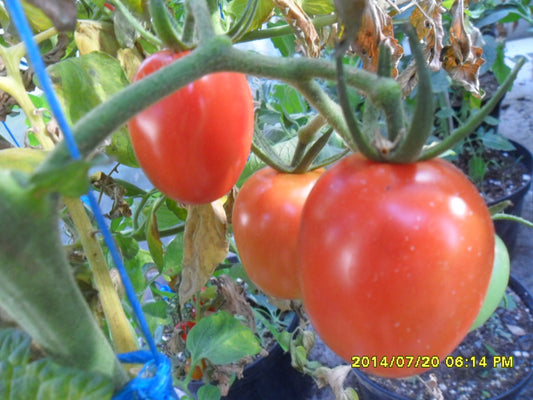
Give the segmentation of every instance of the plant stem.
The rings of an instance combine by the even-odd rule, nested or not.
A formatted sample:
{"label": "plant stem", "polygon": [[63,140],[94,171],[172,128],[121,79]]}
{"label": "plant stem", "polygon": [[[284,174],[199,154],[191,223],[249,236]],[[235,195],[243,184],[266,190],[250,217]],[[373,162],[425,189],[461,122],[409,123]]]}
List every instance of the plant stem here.
{"label": "plant stem", "polygon": [[509,75],[498,89],[491,99],[474,115],[465,122],[465,123],[455,130],[446,138],[436,145],[431,147],[424,151],[419,160],[426,160],[437,157],[458,143],[465,138],[477,128],[510,88],[516,77],[519,71],[526,61],[526,57],[520,57]]}
{"label": "plant stem", "polygon": [[99,243],[93,234],[93,227],[82,202],[78,199],[68,198],[64,198],[63,200],[75,225],[86,256],[92,269],[95,285],[98,290],[99,297],[110,331],[112,339],[116,352],[121,353],[131,352],[138,349],[135,333],[123,310],[120,299],[116,291],[110,276],[102,249]]}
{"label": "plant stem", "polygon": [[186,3],[189,13],[194,16],[195,24],[200,45],[201,44],[210,39],[214,38],[216,34],[211,13],[205,0],[188,0]]}

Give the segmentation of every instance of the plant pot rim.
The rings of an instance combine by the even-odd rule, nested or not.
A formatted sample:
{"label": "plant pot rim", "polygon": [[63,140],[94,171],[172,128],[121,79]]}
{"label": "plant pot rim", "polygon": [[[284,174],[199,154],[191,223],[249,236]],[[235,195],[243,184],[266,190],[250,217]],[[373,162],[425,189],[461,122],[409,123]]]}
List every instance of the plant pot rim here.
{"label": "plant pot rim", "polygon": [[[391,392],[371,379],[363,372],[357,369],[353,369],[354,372],[360,384],[362,384],[366,387],[374,391],[378,391],[382,396],[387,396],[386,399],[403,400],[413,400],[412,398],[408,398],[398,394]],[[533,311],[533,298],[530,292],[512,275],[510,275],[509,280],[508,287],[519,296],[529,309]],[[502,400],[516,392],[517,396],[533,377],[533,366],[530,366],[530,371],[517,383],[505,392],[500,394],[495,397],[491,397],[486,400]]]}

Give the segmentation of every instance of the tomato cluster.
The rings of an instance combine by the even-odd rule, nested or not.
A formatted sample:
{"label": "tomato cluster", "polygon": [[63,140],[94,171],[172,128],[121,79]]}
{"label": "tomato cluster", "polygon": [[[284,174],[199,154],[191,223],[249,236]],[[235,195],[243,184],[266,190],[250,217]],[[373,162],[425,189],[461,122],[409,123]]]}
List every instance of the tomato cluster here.
{"label": "tomato cluster", "polygon": [[[466,176],[451,164],[439,159],[402,165],[370,161],[357,154],[345,158],[324,173],[288,176],[266,169],[258,172],[243,186],[237,198],[234,213],[235,238],[245,269],[258,286],[272,295],[291,298],[300,294],[312,324],[329,347],[349,362],[353,356],[383,357],[428,356],[445,357],[459,344],[469,330],[483,303],[491,275],[495,245],[493,224],[485,202]],[[424,372],[419,368],[384,368],[378,365],[369,372],[388,377],[402,377]]]}

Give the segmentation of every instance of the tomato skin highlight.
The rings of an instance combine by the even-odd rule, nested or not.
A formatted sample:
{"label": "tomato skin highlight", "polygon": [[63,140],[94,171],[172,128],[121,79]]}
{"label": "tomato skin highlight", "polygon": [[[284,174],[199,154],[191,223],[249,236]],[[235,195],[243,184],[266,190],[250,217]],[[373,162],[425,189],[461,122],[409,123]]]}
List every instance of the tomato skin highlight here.
{"label": "tomato skin highlight", "polygon": [[[486,293],[491,274],[494,255],[494,229],[488,209],[478,191],[457,168],[444,160],[433,160],[404,165],[396,165],[372,162],[354,154],[342,160],[323,175],[312,190],[304,207],[298,247],[301,285],[303,303],[313,325],[326,344],[349,363],[353,356],[388,357],[438,356],[442,359],[456,348],[467,333],[478,313]],[[409,368],[387,367],[370,365],[367,371],[385,377],[406,377],[427,371],[413,364]]]}
{"label": "tomato skin highlight", "polygon": [[251,280],[264,292],[277,298],[292,299],[300,298],[297,252],[296,248],[301,214],[306,199],[313,186],[324,171],[320,169],[302,174],[287,174],[278,172],[269,167],[265,167],[252,175],[243,185],[237,196],[233,211],[233,229],[236,243],[243,266]]}
{"label": "tomato skin highlight", "polygon": [[[141,112],[129,121],[129,128],[132,144],[141,167],[153,185],[170,198],[189,204],[204,204],[215,200],[226,194],[235,184],[243,169],[250,152],[254,125],[254,108],[252,95],[245,76],[238,73],[221,72],[207,75],[196,81],[191,83]],[[188,52],[176,53],[169,50],[163,50],[152,55],[143,61],[134,79],[136,81],[188,54]]]}

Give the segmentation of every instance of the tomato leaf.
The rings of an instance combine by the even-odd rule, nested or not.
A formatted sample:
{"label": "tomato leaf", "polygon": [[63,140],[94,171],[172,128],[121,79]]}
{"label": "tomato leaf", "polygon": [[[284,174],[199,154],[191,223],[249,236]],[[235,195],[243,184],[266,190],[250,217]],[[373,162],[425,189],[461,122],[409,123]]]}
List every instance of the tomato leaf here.
{"label": "tomato leaf", "polygon": [[[252,23],[249,28],[249,31],[254,30],[260,28],[262,24],[268,20],[273,11],[274,7],[272,0],[259,0],[259,3],[253,19]],[[229,5],[227,12],[233,19],[235,21],[239,20],[243,14],[247,4],[249,0],[233,0]]]}
{"label": "tomato leaf", "polygon": [[61,398],[72,400],[101,400],[110,399],[113,393],[113,386],[111,380],[101,375],[60,366],[49,359],[43,359],[30,363],[31,338],[27,334],[15,329],[1,329],[0,334],[0,390],[3,398],[12,399],[16,398],[25,399],[51,400]]}
{"label": "tomato leaf", "polygon": [[198,400],[218,400],[221,398],[221,394],[219,388],[216,386],[210,384],[206,384],[201,387],[198,391],[197,396],[198,396]]}
{"label": "tomato leaf", "polygon": [[257,354],[261,349],[258,338],[254,334],[249,328],[245,326],[230,314],[224,311],[220,311],[200,320],[191,330],[188,335],[186,345],[187,349],[191,354],[193,364],[205,357],[215,364],[227,364],[237,361],[243,357]]}
{"label": "tomato leaf", "polygon": [[164,257],[163,246],[162,242],[160,238],[158,224],[157,219],[155,213],[151,213],[146,226],[146,238],[149,250],[156,265],[160,273],[164,266]]}
{"label": "tomato leaf", "polygon": [[166,247],[166,251],[164,257],[164,267],[163,274],[170,276],[174,276],[178,275],[181,271],[182,267],[181,261],[183,256],[183,232],[175,236]]}
{"label": "tomato leaf", "polygon": [[132,146],[130,140],[128,130],[121,128],[111,136],[111,140],[110,144],[106,146],[105,151],[107,155],[113,158],[118,162],[124,165],[137,168],[139,165]]}
{"label": "tomato leaf", "polygon": [[217,265],[221,263],[227,255],[229,248],[229,242],[227,238],[227,219],[221,200],[209,204],[189,206],[184,235],[184,250],[182,264],[182,277],[179,288],[180,301],[182,305],[205,286],[205,284],[212,275]]}
{"label": "tomato leaf", "polygon": [[[121,65],[117,59],[103,52],[95,51],[80,57],[66,59],[47,68],[61,103],[69,124],[74,124],[89,111],[129,84],[129,81]],[[111,140],[111,145],[106,148],[110,155],[126,165],[134,167],[138,166],[133,149],[130,142],[128,133],[125,127],[114,133]]]}
{"label": "tomato leaf", "polygon": [[50,192],[57,192],[67,197],[78,197],[88,192],[89,188],[89,183],[88,172],[91,165],[88,161],[79,160],[77,161],[70,161],[63,165],[54,167],[49,169],[41,169],[32,175],[31,182],[37,191],[44,190]]}

